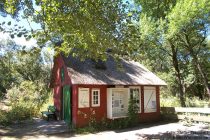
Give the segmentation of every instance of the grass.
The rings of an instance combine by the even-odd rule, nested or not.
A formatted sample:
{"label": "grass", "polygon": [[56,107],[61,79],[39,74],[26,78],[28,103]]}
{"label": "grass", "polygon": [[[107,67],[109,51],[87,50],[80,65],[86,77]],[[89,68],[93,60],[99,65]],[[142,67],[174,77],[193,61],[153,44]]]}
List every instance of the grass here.
{"label": "grass", "polygon": [[160,96],[160,106],[163,107],[180,107],[180,103],[178,98],[176,97],[171,96],[165,97]]}
{"label": "grass", "polygon": [[[160,106],[163,107],[180,107],[179,97],[178,99],[178,97],[174,97],[169,95],[169,96],[166,97],[160,96]],[[185,102],[187,107],[204,107],[209,104],[209,101],[207,100],[200,100],[200,99],[196,97],[192,97],[190,98],[186,98],[186,101]]]}
{"label": "grass", "polygon": [[88,127],[81,128],[77,128],[76,131],[77,134],[87,134],[99,132],[99,131],[92,127],[88,126]]}

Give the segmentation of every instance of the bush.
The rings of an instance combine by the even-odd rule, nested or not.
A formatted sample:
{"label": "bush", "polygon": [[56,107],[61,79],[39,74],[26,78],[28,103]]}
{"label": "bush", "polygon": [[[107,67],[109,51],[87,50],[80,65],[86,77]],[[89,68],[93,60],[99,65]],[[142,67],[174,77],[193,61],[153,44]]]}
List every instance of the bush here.
{"label": "bush", "polygon": [[18,121],[26,119],[30,119],[38,114],[40,109],[42,106],[46,101],[48,99],[49,93],[44,84],[40,83],[36,83],[29,81],[24,81],[18,86],[14,86],[9,90],[7,92],[6,96],[9,101],[11,106],[11,109],[8,113],[7,111],[7,116],[10,121]]}
{"label": "bush", "polygon": [[163,107],[180,107],[180,105],[181,107],[180,102],[178,98],[171,95],[167,95],[169,96],[167,97],[160,96],[160,106]]}
{"label": "bush", "polygon": [[[182,106],[180,104],[179,98],[177,97],[171,96],[173,95],[163,96],[161,94],[160,99],[160,106],[163,107],[178,107]],[[203,106],[208,105],[209,101],[207,100],[201,100],[197,97],[186,97],[186,101],[185,102],[187,107],[205,107]]]}
{"label": "bush", "polygon": [[130,99],[129,101],[128,110],[128,119],[125,119],[129,122],[127,122],[127,126],[136,126],[134,125],[138,124],[139,118],[138,112],[139,108],[137,105],[135,100],[134,99]]}
{"label": "bush", "polygon": [[8,125],[10,123],[10,119],[8,117],[8,113],[6,111],[2,111],[1,109],[0,114],[0,125]]}
{"label": "bush", "polygon": [[197,97],[190,97],[186,99],[186,106],[189,107],[204,107],[204,106],[209,104],[209,101],[207,100],[201,100]]}
{"label": "bush", "polygon": [[[134,99],[130,99],[129,102],[127,117],[125,118],[116,119],[112,120],[108,120],[104,118],[99,122],[97,122],[95,117],[95,113],[94,109],[91,108],[90,111],[90,116],[87,117],[91,119],[89,121],[89,125],[88,127],[80,128],[77,129],[77,133],[92,133],[104,130],[111,129],[121,129],[125,128],[132,127],[138,124],[139,119],[138,110],[139,108],[136,103]],[[82,115],[86,115],[85,113],[80,111],[79,114]]]}

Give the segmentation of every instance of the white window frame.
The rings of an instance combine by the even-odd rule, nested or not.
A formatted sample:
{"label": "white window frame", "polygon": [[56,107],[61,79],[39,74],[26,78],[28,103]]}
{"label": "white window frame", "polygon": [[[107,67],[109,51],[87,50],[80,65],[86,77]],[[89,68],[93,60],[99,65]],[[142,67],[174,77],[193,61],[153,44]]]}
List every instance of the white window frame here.
{"label": "white window frame", "polygon": [[[92,89],[91,97],[92,105],[91,103],[92,107],[99,107],[100,105],[100,89]],[[98,101],[98,104],[94,104],[94,93],[95,91],[98,92],[98,97],[97,95],[98,99],[97,97]]]}
{"label": "white window frame", "polygon": [[[78,91],[78,108],[86,108],[90,107],[90,103],[88,102],[90,102],[89,95],[89,88],[79,88]],[[85,92],[87,93],[84,93]]]}
{"label": "white window frame", "polygon": [[[145,113],[150,113],[158,111],[157,110],[157,94],[156,87],[154,86],[148,86],[144,87],[144,110]],[[147,93],[145,91],[148,91],[146,90],[154,92],[152,94],[152,96],[151,94],[148,98],[150,99],[147,99],[151,101],[149,102],[148,100],[146,103],[146,97],[145,99]],[[152,107],[153,105],[153,103],[155,103],[154,108]],[[149,107],[151,108],[148,108]]]}
{"label": "white window frame", "polygon": [[[128,108],[129,94],[129,88],[108,88],[107,91],[108,91],[107,94],[107,118],[111,119],[122,118],[126,117],[128,112]],[[119,103],[119,106],[114,106],[115,101],[116,102]],[[118,92],[124,92],[122,93],[116,93]]]}
{"label": "white window frame", "polygon": [[129,89],[129,100],[131,96],[131,89],[138,89],[139,91],[139,108],[138,113],[141,113],[141,88],[138,86],[130,86]]}

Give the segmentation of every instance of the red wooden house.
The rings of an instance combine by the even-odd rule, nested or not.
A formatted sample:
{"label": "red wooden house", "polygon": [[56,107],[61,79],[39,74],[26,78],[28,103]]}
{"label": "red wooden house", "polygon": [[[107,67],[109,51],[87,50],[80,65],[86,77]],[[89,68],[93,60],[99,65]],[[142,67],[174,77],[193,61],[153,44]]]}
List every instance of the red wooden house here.
{"label": "red wooden house", "polygon": [[160,86],[167,84],[151,72],[142,65],[136,62],[132,61],[128,61],[121,59],[118,63],[111,57],[108,58],[106,62],[101,62],[103,61],[96,62],[90,59],[83,61],[81,61],[77,58],[70,57],[66,58],[59,54],[54,60],[54,64],[51,85],[54,91],[54,105],[56,106],[58,113],[58,117],[65,120],[68,123],[72,124],[76,127],[82,127],[88,124],[91,115],[93,115],[97,121],[101,121],[103,119],[113,119],[125,117],[127,116],[129,98],[132,96],[136,101],[139,107],[139,117],[140,121],[144,122],[151,121],[155,121],[159,119],[160,115],[160,100],[159,96],[160,92]]}

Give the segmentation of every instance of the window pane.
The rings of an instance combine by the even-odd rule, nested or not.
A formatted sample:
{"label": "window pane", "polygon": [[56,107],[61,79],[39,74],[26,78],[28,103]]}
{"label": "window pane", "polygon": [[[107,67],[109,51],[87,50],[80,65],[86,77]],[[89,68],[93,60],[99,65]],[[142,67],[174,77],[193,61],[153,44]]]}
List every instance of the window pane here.
{"label": "window pane", "polygon": [[100,99],[100,91],[98,90],[93,90],[92,93],[92,106],[99,106],[100,104],[99,97]]}
{"label": "window pane", "polygon": [[140,113],[141,109],[140,106],[141,108],[140,103],[140,89],[139,88],[131,87],[130,90],[130,99],[133,99],[136,104],[139,108],[138,107]]}

